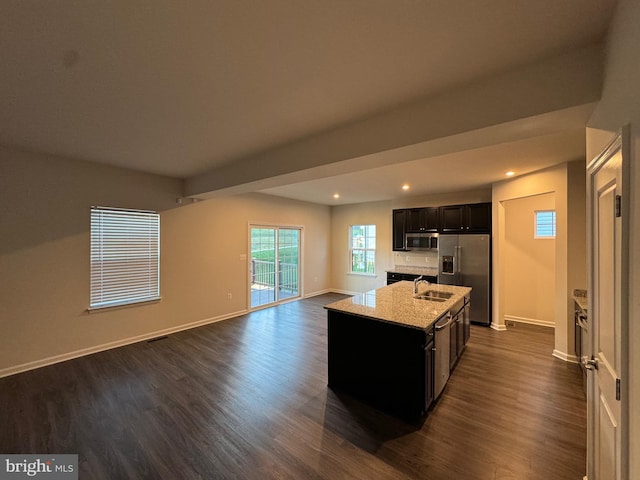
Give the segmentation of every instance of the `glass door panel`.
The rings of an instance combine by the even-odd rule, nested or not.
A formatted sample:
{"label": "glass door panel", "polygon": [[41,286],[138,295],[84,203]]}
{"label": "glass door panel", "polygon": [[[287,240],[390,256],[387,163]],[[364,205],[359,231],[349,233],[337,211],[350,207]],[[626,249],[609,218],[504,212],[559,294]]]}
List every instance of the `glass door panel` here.
{"label": "glass door panel", "polygon": [[300,231],[297,229],[278,229],[278,265],[279,279],[278,299],[290,298],[299,296],[298,274],[299,270],[299,236]]}
{"label": "glass door panel", "polygon": [[275,302],[276,298],[275,282],[276,278],[275,260],[276,254],[276,228],[251,228],[251,308]]}
{"label": "glass door panel", "polygon": [[287,228],[256,226],[250,226],[251,243],[250,278],[250,286],[251,308],[272,304],[287,299],[300,296],[299,279],[299,272],[300,228]]}

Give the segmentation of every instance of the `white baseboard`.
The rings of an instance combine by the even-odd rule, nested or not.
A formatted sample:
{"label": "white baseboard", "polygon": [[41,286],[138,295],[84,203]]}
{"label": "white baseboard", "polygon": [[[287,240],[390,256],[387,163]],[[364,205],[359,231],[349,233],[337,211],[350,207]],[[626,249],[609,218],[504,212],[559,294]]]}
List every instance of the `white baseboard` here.
{"label": "white baseboard", "polygon": [[492,322],[490,326],[490,328],[491,328],[498,331],[506,331],[507,329],[506,325],[502,324],[497,324]]}
{"label": "white baseboard", "polygon": [[573,363],[579,363],[579,359],[574,355],[568,354],[555,349],[554,349],[552,354],[553,356],[562,360],[566,362]]}
{"label": "white baseboard", "polygon": [[[9,376],[31,370],[77,358],[99,352],[139,342],[193,328],[237,317],[249,313],[249,310],[245,309],[227,314],[173,327],[115,341],[100,345],[37,360],[18,365],[0,369],[0,378]],[[324,290],[305,294],[304,298],[308,298],[321,295],[327,293],[340,293],[350,295],[355,295],[359,293],[333,289],[326,289]],[[290,301],[298,300],[300,298],[295,298]]]}
{"label": "white baseboard", "polygon": [[243,310],[190,323],[119,340],[100,345],[58,355],[2,369],[0,369],[0,378],[39,368],[107,350],[175,333],[181,331],[237,317],[246,314],[248,310]]}
{"label": "white baseboard", "polygon": [[505,323],[508,321],[519,323],[522,323],[534,325],[547,327],[551,328],[555,328],[555,323],[553,322],[543,320],[526,318],[527,317],[521,317],[508,315],[504,315],[504,319]]}
{"label": "white baseboard", "polygon": [[324,289],[326,290],[322,290],[305,294],[303,298],[309,298],[322,295],[324,294],[331,293],[334,291],[330,289]]}
{"label": "white baseboard", "polygon": [[363,292],[357,292],[344,290],[338,289],[330,289],[331,294],[332,293],[335,293],[349,295],[353,296],[361,294]]}

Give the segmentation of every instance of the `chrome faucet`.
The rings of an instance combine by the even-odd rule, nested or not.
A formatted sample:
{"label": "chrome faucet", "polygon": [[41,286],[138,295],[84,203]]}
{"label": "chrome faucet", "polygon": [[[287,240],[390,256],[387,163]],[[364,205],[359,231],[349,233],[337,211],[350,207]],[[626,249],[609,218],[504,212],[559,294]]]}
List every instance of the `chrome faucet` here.
{"label": "chrome faucet", "polygon": [[430,284],[428,280],[424,279],[422,275],[420,276],[414,280],[413,294],[416,295],[418,294],[418,287],[420,283],[426,283],[428,287],[429,283]]}

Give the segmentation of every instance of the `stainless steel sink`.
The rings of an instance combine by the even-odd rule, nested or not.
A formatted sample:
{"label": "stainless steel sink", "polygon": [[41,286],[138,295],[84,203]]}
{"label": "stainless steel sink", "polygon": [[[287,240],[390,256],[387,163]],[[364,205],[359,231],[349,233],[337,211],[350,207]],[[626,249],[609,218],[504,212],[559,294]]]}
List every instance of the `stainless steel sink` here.
{"label": "stainless steel sink", "polygon": [[445,302],[446,300],[447,299],[429,296],[422,294],[414,296],[415,300],[416,299],[431,301],[436,302]]}
{"label": "stainless steel sink", "polygon": [[453,296],[453,293],[437,291],[433,290],[430,290],[414,296],[414,298],[424,300],[439,302],[443,302],[447,300]]}

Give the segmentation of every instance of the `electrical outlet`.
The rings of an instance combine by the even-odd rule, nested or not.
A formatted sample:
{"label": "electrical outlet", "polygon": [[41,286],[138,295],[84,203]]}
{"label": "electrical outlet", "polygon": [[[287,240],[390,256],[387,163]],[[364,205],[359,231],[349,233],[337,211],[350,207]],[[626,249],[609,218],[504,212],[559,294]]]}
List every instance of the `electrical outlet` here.
{"label": "electrical outlet", "polygon": [[231,300],[232,298],[232,293],[228,293],[227,296],[228,300]]}

